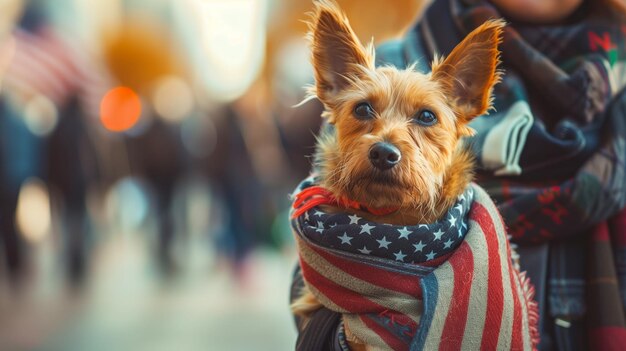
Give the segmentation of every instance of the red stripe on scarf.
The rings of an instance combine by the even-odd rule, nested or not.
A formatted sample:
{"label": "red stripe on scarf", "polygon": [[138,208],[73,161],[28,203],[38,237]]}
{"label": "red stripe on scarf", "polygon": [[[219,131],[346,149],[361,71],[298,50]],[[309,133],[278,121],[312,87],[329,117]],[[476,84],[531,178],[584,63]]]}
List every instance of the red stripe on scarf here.
{"label": "red stripe on scarf", "polygon": [[464,241],[448,262],[451,264],[454,274],[454,287],[452,295],[454,302],[450,305],[441,339],[440,349],[447,350],[459,350],[461,345],[467,320],[467,316],[469,305],[470,292],[472,284],[474,267],[473,254],[469,244]]}
{"label": "red stripe on scarf", "polygon": [[323,294],[335,304],[340,307],[352,313],[379,313],[387,308],[376,303],[366,298],[355,292],[335,283],[331,280],[326,278],[320,274],[313,268],[307,264],[304,260],[300,260],[302,272],[303,276],[307,282],[313,286]]}
{"label": "red stripe on scarf", "polygon": [[[513,267],[513,263],[511,260],[511,249],[507,241],[507,260],[509,268],[509,276],[511,283],[511,291],[513,294],[513,329],[511,332],[511,350],[522,350],[524,347],[524,342],[522,338],[522,301],[520,301],[520,292],[523,293],[524,289],[523,284],[517,276],[517,272]],[[519,286],[520,286],[519,291],[516,287],[515,280],[518,280]],[[527,306],[528,312],[530,312],[530,306]]]}
{"label": "red stripe on scarf", "polygon": [[[503,300],[503,293],[502,268],[499,254],[498,239],[497,235],[486,235],[488,258],[488,284],[487,307],[486,316],[481,345],[481,350],[493,350],[497,348],[499,334],[502,318],[504,301]],[[495,226],[491,217],[485,207],[480,204],[475,202],[471,211],[471,219],[477,222],[485,233],[495,233]],[[515,290],[513,285],[512,290]]]}
{"label": "red stripe on scarf", "polygon": [[365,325],[376,333],[389,347],[395,351],[409,351],[409,345],[403,342],[385,328],[381,326],[375,321],[371,319],[365,315],[359,315],[360,319]]}
{"label": "red stripe on scarf", "polygon": [[[511,288],[512,288],[514,309],[512,330],[511,341],[511,350],[523,350],[522,327],[522,320],[521,313],[522,313],[520,297],[519,292],[516,288],[515,279],[517,279],[515,272],[509,259],[509,273]],[[519,282],[520,286],[520,289],[523,289],[522,282]],[[530,309],[530,306],[527,306],[527,309]]]}
{"label": "red stripe on scarf", "polygon": [[334,266],[355,277],[374,285],[387,289],[400,292],[412,296],[416,296],[421,299],[422,293],[419,277],[412,275],[396,273],[378,268],[370,265],[366,265],[336,256],[331,254],[311,245],[310,248]]}
{"label": "red stripe on scarf", "polygon": [[[523,293],[524,288],[522,279],[519,279],[518,272],[513,266],[511,254],[511,249],[508,241],[506,242],[507,250],[507,254],[506,261],[508,266],[510,283],[513,296],[513,307],[514,309],[511,339],[511,350],[523,350],[522,319],[522,302],[527,304],[527,314],[532,313],[532,307],[525,301],[519,300],[524,296],[520,296],[520,291]],[[501,217],[500,218],[501,224],[504,229],[506,227]],[[519,291],[516,287],[516,279],[519,285]],[[529,324],[532,323],[529,317]]]}

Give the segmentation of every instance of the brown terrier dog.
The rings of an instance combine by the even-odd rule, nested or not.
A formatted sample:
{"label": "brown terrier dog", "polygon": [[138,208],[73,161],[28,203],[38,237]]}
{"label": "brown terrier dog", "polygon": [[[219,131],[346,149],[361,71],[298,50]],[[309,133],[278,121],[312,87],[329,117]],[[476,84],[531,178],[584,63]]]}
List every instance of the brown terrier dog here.
{"label": "brown terrier dog", "polygon": [[491,105],[491,89],[499,80],[499,73],[496,69],[499,59],[498,48],[503,22],[493,21],[483,24],[458,45],[445,60],[434,60],[431,74],[418,73],[411,68],[402,71],[391,67],[374,67],[373,47],[364,48],[350,27],[348,21],[333,3],[323,1],[317,3],[310,34],[316,83],[310,93],[318,98],[325,106],[324,116],[337,132],[320,135],[316,160],[322,185],[331,191],[336,197],[352,199],[373,208],[399,207],[397,211],[383,218],[373,217],[367,212],[359,213],[366,218],[397,224],[410,224],[433,221],[450,207],[472,179],[473,160],[460,144],[462,137],[474,135],[468,124],[472,119],[487,112]]}
{"label": "brown terrier dog", "polygon": [[[309,34],[316,85],[309,92],[321,101],[326,109],[322,116],[335,127],[319,136],[316,157],[319,184],[343,204],[356,203],[362,205],[348,212],[374,222],[404,225],[433,222],[447,212],[468,186],[473,176],[473,161],[460,140],[464,137],[473,135],[473,130],[467,124],[474,118],[490,110],[492,87],[499,81],[500,73],[496,68],[499,62],[498,44],[501,40],[503,21],[486,22],[471,33],[444,59],[436,59],[432,66],[432,72],[427,74],[417,72],[411,67],[401,70],[391,67],[375,67],[373,46],[364,47],[351,29],[347,19],[333,1],[318,1],[313,15]],[[311,293],[306,292],[292,306],[294,313],[304,316],[321,306]],[[350,335],[350,330],[345,331],[352,350],[367,349],[364,344]],[[346,211],[346,208],[324,206],[325,211]]]}

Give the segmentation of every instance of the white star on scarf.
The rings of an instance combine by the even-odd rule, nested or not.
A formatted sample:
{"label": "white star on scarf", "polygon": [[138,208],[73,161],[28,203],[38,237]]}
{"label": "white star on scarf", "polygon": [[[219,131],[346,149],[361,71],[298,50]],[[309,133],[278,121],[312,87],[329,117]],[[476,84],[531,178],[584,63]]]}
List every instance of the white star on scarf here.
{"label": "white star on scarf", "polygon": [[448,220],[450,224],[450,227],[452,227],[456,225],[456,223],[457,219],[451,214],[449,219]]}
{"label": "white star on scarf", "polygon": [[459,238],[463,237],[463,231],[459,228],[458,232],[458,236]]}
{"label": "white star on scarf", "polygon": [[446,249],[450,248],[453,242],[453,240],[452,242],[449,238],[444,244],[444,249]]}
{"label": "white star on scarf", "polygon": [[444,231],[441,231],[441,227],[439,230],[438,228],[438,231],[433,233],[433,234],[435,237],[434,241],[435,240],[441,240],[441,236],[446,233],[442,232]]}
{"label": "white star on scarf", "polygon": [[395,259],[395,260],[399,261],[404,262],[404,257],[405,259],[406,255],[402,253],[401,249],[398,253],[394,253]]}
{"label": "white star on scarf", "polygon": [[424,224],[420,224],[419,227],[419,229],[428,229],[428,226]]}
{"label": "white star on scarf", "polygon": [[398,229],[398,231],[400,235],[398,239],[404,238],[408,240],[408,236],[413,232],[407,229],[407,227],[405,227],[401,229]]}
{"label": "white star on scarf", "polygon": [[392,242],[387,241],[385,236],[384,238],[383,236],[382,240],[376,240],[379,244],[379,248],[385,247],[384,248],[388,249],[388,245]]}
{"label": "white star on scarf", "polygon": [[417,244],[413,244],[413,245],[415,248],[415,252],[422,252],[423,249],[426,245],[421,242],[423,241],[421,241]]}
{"label": "white star on scarf", "polygon": [[368,250],[366,246],[362,247],[364,248],[357,250],[363,254],[370,254],[371,252],[371,250]]}
{"label": "white star on scarf", "polygon": [[323,222],[319,221],[317,222],[318,226],[317,227],[316,232],[321,233],[323,232],[325,228],[324,229]]}
{"label": "white star on scarf", "polygon": [[306,211],[304,217],[306,222],[307,221],[308,223],[309,219],[309,215],[308,211]]}
{"label": "white star on scarf", "polygon": [[375,227],[370,225],[367,223],[361,226],[361,230],[359,234],[361,234],[366,233],[371,235],[371,229],[375,228]]}
{"label": "white star on scarf", "polygon": [[361,218],[356,215],[349,215],[350,223],[348,224],[358,224],[358,222]]}
{"label": "white star on scarf", "polygon": [[324,213],[318,210],[316,210],[314,214],[315,216],[322,217],[320,216],[324,215]]}
{"label": "white star on scarf", "polygon": [[431,260],[435,258],[436,254],[431,250],[431,252],[427,254],[426,253],[427,260]]}
{"label": "white star on scarf", "polygon": [[342,244],[346,244],[351,245],[351,243],[352,237],[348,236],[346,232],[344,232],[343,236],[340,236],[339,239],[340,239]]}
{"label": "white star on scarf", "polygon": [[333,223],[335,224],[331,224],[330,223],[329,228],[333,228],[337,226],[337,223]]}
{"label": "white star on scarf", "polygon": [[461,215],[463,213],[462,208],[462,203],[461,205],[460,203],[456,205],[455,208],[456,209],[458,210]]}

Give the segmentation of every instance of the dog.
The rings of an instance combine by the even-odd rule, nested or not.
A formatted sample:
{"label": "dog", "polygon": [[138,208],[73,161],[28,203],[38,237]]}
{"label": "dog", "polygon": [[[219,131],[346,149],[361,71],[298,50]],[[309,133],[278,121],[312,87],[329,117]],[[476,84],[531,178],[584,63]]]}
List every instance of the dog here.
{"label": "dog", "polygon": [[[302,271],[306,286],[302,294],[292,305],[292,312],[305,320],[322,306],[342,314],[346,348],[357,350],[445,348],[446,342],[458,346],[484,348],[489,331],[468,331],[472,316],[456,312],[457,300],[441,311],[422,302],[429,295],[428,280],[436,280],[440,291],[428,300],[444,301],[441,290],[447,278],[431,278],[444,270],[460,262],[488,256],[499,261],[488,264],[502,266],[512,278],[502,284],[504,295],[513,296],[516,306],[525,307],[499,319],[525,327],[524,335],[515,340],[514,333],[505,332],[514,340],[502,345],[531,347],[536,340],[536,331],[532,323],[537,315],[530,284],[511,262],[506,232],[495,207],[483,191],[473,184],[473,161],[462,140],[474,134],[468,122],[488,112],[492,105],[492,90],[500,78],[498,45],[501,41],[504,22],[499,20],[488,21],[473,31],[445,58],[435,58],[430,73],[417,72],[414,68],[375,67],[374,45],[362,46],[346,18],[334,1],[317,1],[309,25],[315,83],[309,90],[309,95],[320,100],[326,108],[322,115],[328,123],[318,138],[314,165],[315,175],[296,190],[292,213],[292,226],[297,240]],[[451,282],[452,299],[467,297],[466,310],[492,308],[469,302],[470,291],[488,283],[470,279],[464,293],[462,284]],[[488,209],[492,229],[487,230],[475,212],[483,208]],[[465,320],[458,334],[451,334],[453,320]],[[474,254],[462,259],[460,252],[471,246]],[[469,278],[480,276],[478,264],[475,271],[465,272]],[[368,241],[376,231],[383,234],[375,241]],[[438,248],[427,253],[426,241]],[[490,245],[494,246],[482,255],[479,250]],[[491,231],[479,245],[483,231]],[[409,252],[414,250],[413,260],[408,260]],[[403,270],[390,281],[388,276]],[[468,334],[481,332],[479,338]]]}

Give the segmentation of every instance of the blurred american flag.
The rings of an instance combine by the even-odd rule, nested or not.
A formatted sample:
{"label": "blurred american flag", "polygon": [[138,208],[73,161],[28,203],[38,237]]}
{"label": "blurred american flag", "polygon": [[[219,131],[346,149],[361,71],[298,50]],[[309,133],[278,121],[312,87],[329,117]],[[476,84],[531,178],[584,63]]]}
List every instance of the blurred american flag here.
{"label": "blurred american flag", "polygon": [[62,108],[73,95],[77,96],[86,114],[92,116],[98,115],[100,101],[110,84],[106,76],[93,59],[87,57],[86,53],[79,51],[78,46],[47,27],[41,27],[38,31],[33,32],[17,27],[12,34],[15,43],[4,79],[4,87],[7,91],[27,100],[31,97],[37,95],[43,95],[52,101],[58,108]]}

